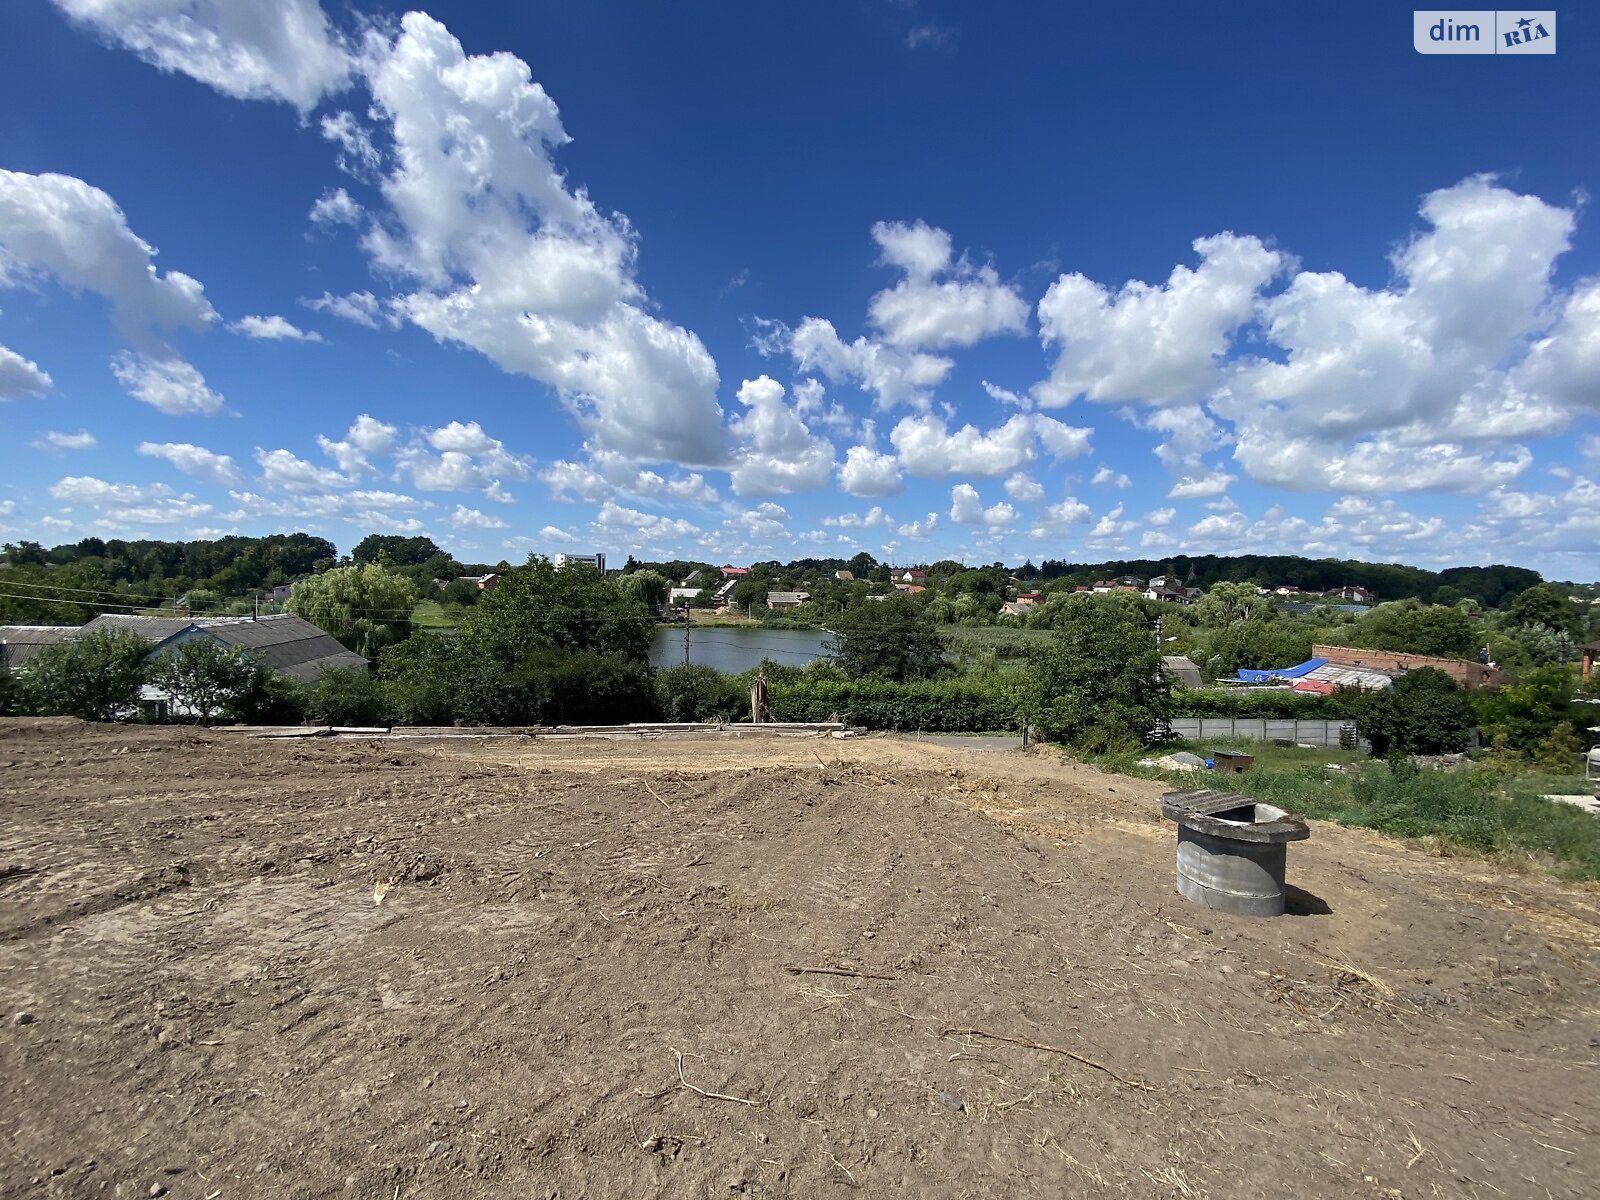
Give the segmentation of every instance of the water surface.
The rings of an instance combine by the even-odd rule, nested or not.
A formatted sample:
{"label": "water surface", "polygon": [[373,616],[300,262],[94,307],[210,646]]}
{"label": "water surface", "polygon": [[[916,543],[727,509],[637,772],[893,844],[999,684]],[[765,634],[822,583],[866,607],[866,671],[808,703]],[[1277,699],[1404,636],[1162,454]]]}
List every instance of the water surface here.
{"label": "water surface", "polygon": [[[759,627],[691,626],[688,630],[688,654],[690,663],[709,666],[728,674],[737,674],[755,667],[765,658],[789,666],[801,666],[827,653],[823,644],[833,636],[825,631],[764,629]],[[685,629],[681,626],[660,626],[656,630],[650,654],[651,666],[663,667],[683,664],[685,652]]]}

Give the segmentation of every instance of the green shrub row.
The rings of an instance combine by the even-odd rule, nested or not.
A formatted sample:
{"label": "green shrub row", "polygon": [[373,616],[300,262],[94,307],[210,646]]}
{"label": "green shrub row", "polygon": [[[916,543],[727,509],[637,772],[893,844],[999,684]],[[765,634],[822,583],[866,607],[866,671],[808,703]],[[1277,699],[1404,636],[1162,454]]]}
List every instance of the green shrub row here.
{"label": "green shrub row", "polygon": [[1289,718],[1314,719],[1340,719],[1349,715],[1346,698],[1338,694],[1328,695],[1295,692],[1284,689],[1270,692],[1241,692],[1210,690],[1178,691],[1173,696],[1173,715],[1181,717],[1233,717],[1266,719]]}
{"label": "green shrub row", "polygon": [[875,730],[962,733],[1019,729],[1023,704],[1022,683],[1003,676],[980,681],[962,678],[901,682],[869,679],[845,681],[805,680],[771,683],[768,703],[775,721],[824,721],[836,716],[848,723]]}

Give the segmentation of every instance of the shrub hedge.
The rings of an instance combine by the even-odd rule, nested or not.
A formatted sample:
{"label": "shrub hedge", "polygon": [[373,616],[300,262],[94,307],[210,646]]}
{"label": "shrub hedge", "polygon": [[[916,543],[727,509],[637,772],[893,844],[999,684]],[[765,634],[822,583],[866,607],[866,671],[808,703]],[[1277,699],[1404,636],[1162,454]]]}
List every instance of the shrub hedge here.
{"label": "shrub hedge", "polygon": [[1209,717],[1339,719],[1349,715],[1346,698],[1338,694],[1328,695],[1295,692],[1285,689],[1271,692],[1239,692],[1216,690],[1178,691],[1174,696],[1173,715],[1183,717]]}
{"label": "shrub hedge", "polygon": [[873,679],[846,681],[800,679],[796,681],[770,683],[769,704],[775,721],[825,721],[836,714],[843,720],[869,729],[959,733],[1020,729],[1024,682],[1000,676],[980,680],[957,678],[900,683]]}

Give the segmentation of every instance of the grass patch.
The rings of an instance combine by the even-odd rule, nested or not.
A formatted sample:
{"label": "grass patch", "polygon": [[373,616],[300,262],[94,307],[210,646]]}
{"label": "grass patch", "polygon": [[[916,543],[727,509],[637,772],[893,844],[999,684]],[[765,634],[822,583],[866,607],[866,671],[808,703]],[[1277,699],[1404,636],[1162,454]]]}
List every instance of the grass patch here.
{"label": "grass patch", "polygon": [[937,631],[946,651],[947,656],[958,659],[964,656],[974,657],[990,649],[1001,659],[1025,657],[1030,647],[1048,643],[1053,635],[1050,630],[997,626],[940,626]]}
{"label": "grass patch", "polygon": [[[741,626],[750,627],[757,626],[757,622],[742,612],[734,613],[724,613],[708,608],[690,608],[690,623],[695,626]],[[682,624],[681,610],[674,614],[669,623]]]}
{"label": "grass patch", "polygon": [[1374,830],[1400,839],[1434,839],[1452,848],[1492,856],[1529,857],[1563,879],[1600,881],[1600,818],[1572,806],[1543,799],[1543,794],[1580,794],[1594,789],[1579,776],[1532,773],[1517,775],[1475,764],[1448,771],[1373,760],[1353,751],[1290,748],[1228,739],[1187,747],[1204,758],[1216,749],[1237,749],[1256,755],[1252,769],[1241,775],[1163,772],[1119,761],[1105,765],[1149,778],[1160,778],[1180,788],[1211,787],[1235,790],[1255,799],[1317,819]]}
{"label": "grass patch", "polygon": [[413,628],[420,631],[456,630],[458,621],[459,609],[447,609],[436,601],[430,600],[422,600],[412,609],[411,620]]}

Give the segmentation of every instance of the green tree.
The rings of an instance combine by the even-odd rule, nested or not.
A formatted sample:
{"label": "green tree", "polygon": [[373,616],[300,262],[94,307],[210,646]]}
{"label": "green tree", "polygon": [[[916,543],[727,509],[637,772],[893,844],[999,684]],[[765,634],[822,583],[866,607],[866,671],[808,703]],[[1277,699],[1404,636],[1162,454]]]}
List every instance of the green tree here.
{"label": "green tree", "polygon": [[557,571],[547,559],[535,557],[525,567],[501,570],[499,585],[463,616],[459,637],[452,642],[432,637],[413,637],[381,654],[379,676],[389,706],[399,722],[432,724],[458,719],[472,724],[607,723],[650,718],[657,708],[647,664],[654,624],[646,609],[592,569],[578,566]]}
{"label": "green tree", "polygon": [[1222,628],[1236,623],[1270,619],[1275,613],[1267,597],[1260,596],[1254,586],[1246,583],[1221,582],[1213,585],[1193,608],[1193,617],[1198,624],[1212,628]]}
{"label": "green tree", "polygon": [[406,725],[448,725],[456,719],[455,689],[463,680],[457,657],[459,648],[455,640],[428,632],[422,632],[379,652],[378,676],[386,710],[396,723]]}
{"label": "green tree", "polygon": [[410,614],[418,600],[414,583],[377,565],[338,567],[297,583],[286,607],[332,635],[348,648],[371,659],[384,647],[401,641],[410,633]]}
{"label": "green tree", "polygon": [[422,536],[411,537],[372,534],[361,540],[352,551],[351,558],[357,564],[367,564],[385,562],[393,566],[409,566],[423,564],[436,557],[443,556],[443,551],[429,538]]}
{"label": "green tree", "polygon": [[248,724],[277,725],[292,725],[301,723],[306,715],[306,689],[295,679],[262,666],[248,685],[233,697],[225,707],[228,719]]}
{"label": "green tree", "polygon": [[1531,669],[1517,683],[1492,692],[1479,693],[1477,704],[1479,726],[1487,737],[1501,740],[1511,748],[1521,751],[1531,751],[1547,738],[1558,723],[1572,721],[1576,688],[1576,671],[1572,668],[1553,664]]}
{"label": "green tree", "polygon": [[1472,701],[1448,674],[1435,668],[1420,668],[1397,677],[1391,689],[1358,692],[1349,699],[1350,709],[1360,730],[1371,743],[1374,757],[1385,757],[1391,752],[1428,755],[1459,752],[1465,748],[1476,719]]}
{"label": "green tree", "polygon": [[1261,669],[1292,666],[1310,659],[1313,640],[1312,631],[1301,623],[1284,620],[1252,621],[1232,625],[1219,631],[1209,644],[1209,666],[1216,678],[1231,677],[1242,668]]}
{"label": "green tree", "polygon": [[464,649],[510,668],[537,649],[584,650],[617,654],[629,661],[646,664],[654,630],[649,611],[590,568],[572,566],[559,571],[544,557],[533,557],[525,567],[501,572],[498,586],[462,617],[461,642]]}
{"label": "green tree", "polygon": [[152,647],[148,641],[132,632],[99,630],[48,647],[35,656],[18,678],[19,708],[39,715],[68,715],[94,721],[110,721],[128,714],[138,703],[141,687],[150,680],[151,669],[147,661]]}
{"label": "green tree", "polygon": [[688,722],[722,719],[736,720],[749,708],[748,692],[739,681],[709,667],[697,664],[684,664],[657,671],[654,676],[654,683],[663,718],[669,721]]}
{"label": "green tree", "polygon": [[617,580],[617,585],[626,596],[647,609],[657,609],[666,604],[670,595],[671,585],[665,577],[652,570],[638,570],[622,576]]}
{"label": "green tree", "polygon": [[4,547],[5,560],[13,566],[45,566],[48,561],[41,543],[29,541],[20,541],[16,543],[7,543]]}
{"label": "green tree", "polygon": [[908,597],[896,596],[880,602],[863,603],[842,612],[835,623],[834,638],[824,645],[842,669],[852,678],[878,678],[901,681],[934,677],[944,669],[943,648],[933,622],[921,607]]}
{"label": "green tree", "polygon": [[192,715],[198,723],[208,725],[228,708],[261,684],[262,673],[268,671],[253,654],[243,649],[229,646],[208,635],[191,636],[158,655],[152,662],[151,682],[172,698],[175,715]]}
{"label": "green tree", "polygon": [[1571,773],[1581,768],[1584,747],[1577,739],[1569,722],[1558,722],[1535,751],[1534,763],[1541,769],[1557,774]]}
{"label": "green tree", "polygon": [[1583,616],[1579,606],[1570,599],[1568,590],[1554,584],[1540,583],[1525,590],[1516,596],[1507,609],[1508,622],[1513,625],[1543,625],[1570,635],[1580,630]]}
{"label": "green tree", "polygon": [[1155,632],[1138,607],[1105,599],[1077,595],[1062,605],[1051,642],[1030,652],[1033,719],[1046,737],[1068,743],[1083,753],[1099,753],[1118,745],[1143,743],[1171,711],[1171,688],[1160,668]]}
{"label": "green tree", "polygon": [[1425,606],[1415,599],[1379,605],[1364,615],[1343,635],[1345,644],[1378,650],[1441,657],[1467,658],[1475,656],[1478,642],[1477,631],[1471,619],[1459,609],[1439,606]]}
{"label": "green tree", "polygon": [[324,670],[306,690],[305,709],[309,719],[324,724],[338,726],[372,726],[388,724],[388,706],[381,686],[369,671],[360,667]]}
{"label": "green tree", "polygon": [[747,578],[736,584],[731,593],[730,598],[736,607],[747,609],[756,604],[764,605],[767,592],[773,590],[769,580],[755,580]]}

